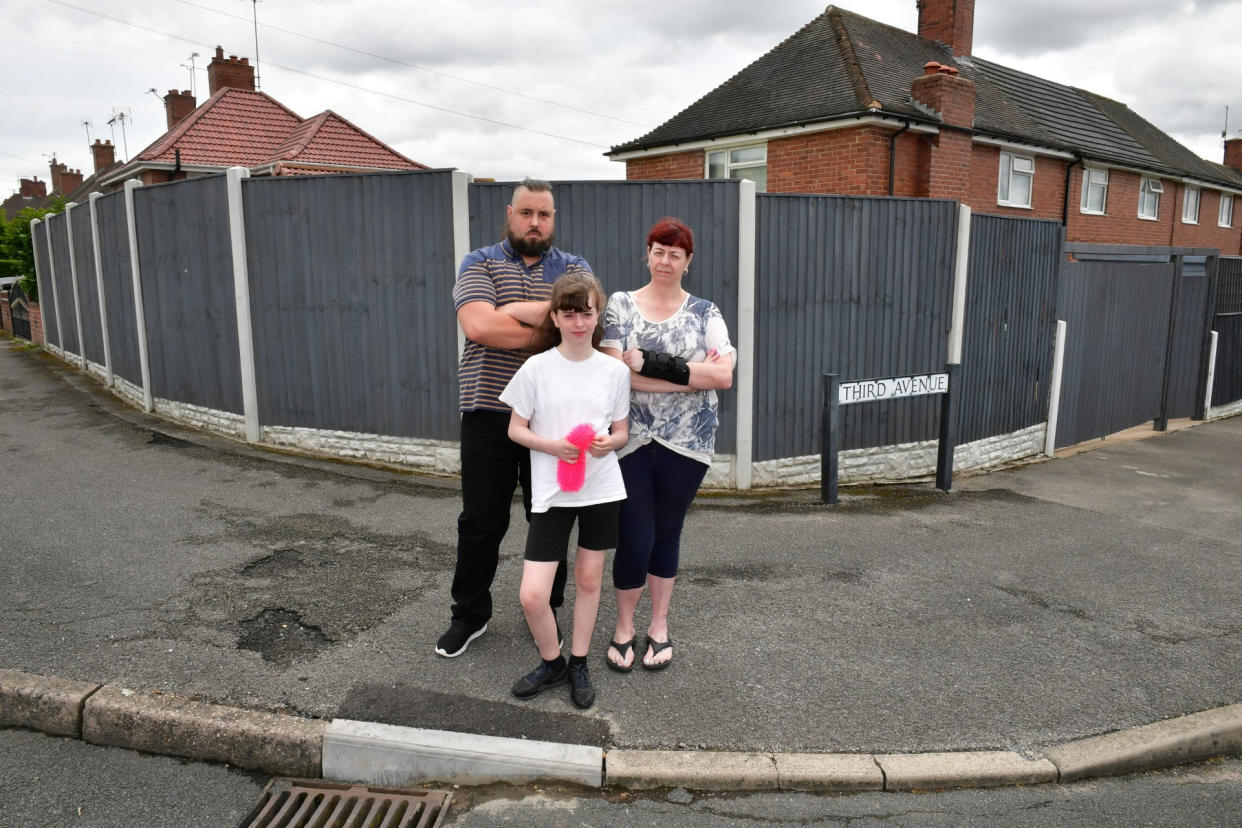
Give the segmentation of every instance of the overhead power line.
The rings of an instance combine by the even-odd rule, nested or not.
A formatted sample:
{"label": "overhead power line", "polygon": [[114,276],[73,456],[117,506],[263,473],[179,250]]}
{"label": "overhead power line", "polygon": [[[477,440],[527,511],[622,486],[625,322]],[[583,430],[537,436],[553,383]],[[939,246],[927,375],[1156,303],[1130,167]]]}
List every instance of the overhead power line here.
{"label": "overhead power line", "polygon": [[[571,142],[598,149],[607,147],[602,144],[510,123],[409,98],[333,78],[319,75],[268,61],[266,65],[315,79],[374,94],[411,104],[503,127]],[[61,0],[47,0],[47,2],[112,22],[200,47],[205,46],[202,42],[183,37],[109,15],[90,9],[83,8]]]}
{"label": "overhead power line", "polygon": [[[510,95],[629,125],[650,129],[650,125],[641,123],[547,99],[440,71],[344,44],[266,23],[259,23],[258,26],[355,53],[408,68],[430,73],[445,78],[501,92]],[[246,18],[188,0],[175,0],[179,3],[245,22],[249,22]]]}

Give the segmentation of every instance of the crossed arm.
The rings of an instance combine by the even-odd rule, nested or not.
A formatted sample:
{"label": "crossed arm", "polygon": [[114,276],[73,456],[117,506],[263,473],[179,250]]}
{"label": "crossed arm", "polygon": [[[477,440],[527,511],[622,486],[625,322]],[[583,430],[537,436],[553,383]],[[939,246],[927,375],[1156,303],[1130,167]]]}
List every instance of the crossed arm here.
{"label": "crossed arm", "polygon": [[638,373],[642,368],[643,360],[641,350],[631,349],[623,353],[617,348],[602,348],[604,353],[621,360],[631,369],[630,381],[632,390],[655,392],[682,392],[714,389],[725,390],[731,388],[733,369],[733,354],[721,355],[711,349],[702,362],[687,362],[690,372],[690,384],[684,386],[667,381],[644,376]]}
{"label": "crossed arm", "polygon": [[458,320],[467,338],[487,347],[515,350],[525,348],[531,344],[534,328],[548,312],[548,303],[539,301],[516,302],[497,307],[486,301],[465,302],[457,311]]}

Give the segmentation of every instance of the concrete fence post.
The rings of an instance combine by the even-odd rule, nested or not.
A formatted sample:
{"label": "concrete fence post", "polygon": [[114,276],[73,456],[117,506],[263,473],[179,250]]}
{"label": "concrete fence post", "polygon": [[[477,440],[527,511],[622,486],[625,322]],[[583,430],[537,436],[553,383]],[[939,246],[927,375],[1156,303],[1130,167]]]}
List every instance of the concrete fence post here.
{"label": "concrete fence post", "polygon": [[[56,347],[64,352],[63,326],[62,319],[56,286],[56,264],[52,232],[52,220],[55,216],[49,216],[44,226],[47,246],[50,295],[52,300],[53,317],[56,321],[57,335]],[[44,336],[45,342],[51,344],[45,329]]]}
{"label": "concrete fence post", "polygon": [[1050,458],[1054,455],[1059,412],[1061,390],[1063,378],[1063,370],[1067,324],[1064,320],[1057,320],[1056,325],[1049,408],[1045,438],[1044,454]]}
{"label": "concrete fence post", "polygon": [[248,442],[259,442],[261,434],[257,395],[257,380],[254,353],[254,345],[243,207],[242,180],[249,177],[249,170],[243,167],[230,167],[226,172],[229,221],[232,257],[238,341],[246,438]]}
{"label": "concrete fence post", "polygon": [[[42,322],[42,306],[45,295],[44,290],[45,281],[50,282],[50,276],[46,281],[42,275],[47,265],[41,261],[37,236],[38,228],[43,225],[45,237],[47,233],[46,224],[41,219],[33,219],[30,223],[33,259],[35,266],[36,289],[38,302],[40,306],[40,326],[43,342],[47,343],[46,327]],[[31,342],[34,343],[34,331],[32,325],[31,336]]]}
{"label": "concrete fence post", "polygon": [[140,181],[131,178],[124,182],[124,193],[132,283],[143,395],[143,409],[148,413],[153,410],[153,396],[151,384],[150,364],[140,271],[134,196],[134,191],[142,185]]}
{"label": "concrete fence post", "polygon": [[957,231],[951,328],[946,363],[960,365],[962,358],[969,263],[969,249],[971,229],[971,208],[965,205],[958,204],[959,219]]}
{"label": "concrete fence post", "polygon": [[1203,401],[1204,413],[1202,418],[1205,422],[1211,419],[1211,405],[1214,381],[1217,351],[1218,331],[1210,330],[1208,357],[1208,365],[1206,375],[1205,392]]}
{"label": "concrete fence post", "polygon": [[74,202],[68,202],[65,209],[66,229],[66,237],[70,263],[71,285],[73,293],[75,327],[77,334],[80,367],[85,370],[87,366],[81,311],[80,291],[77,270],[75,247],[73,231],[72,212],[78,205]]}
{"label": "concrete fence post", "polygon": [[755,319],[755,276],[757,204],[756,186],[753,181],[741,179],[739,189],[738,253],[738,311],[736,395],[737,406],[734,486],[740,490],[748,490],[752,488],[754,407]]}
{"label": "concrete fence post", "polygon": [[104,354],[105,381],[107,387],[113,387],[114,381],[110,348],[110,338],[108,326],[106,297],[104,287],[99,237],[97,205],[97,200],[103,196],[97,192],[89,195],[88,199],[91,222],[92,244],[95,267],[95,278],[99,309],[103,350]]}

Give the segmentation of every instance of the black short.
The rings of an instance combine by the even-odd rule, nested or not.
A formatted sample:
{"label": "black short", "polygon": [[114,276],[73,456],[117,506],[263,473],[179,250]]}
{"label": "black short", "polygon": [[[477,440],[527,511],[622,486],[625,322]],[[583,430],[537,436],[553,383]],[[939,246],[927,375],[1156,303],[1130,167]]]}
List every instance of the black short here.
{"label": "black short", "polygon": [[620,500],[581,507],[553,507],[544,512],[531,514],[525,553],[525,560],[544,562],[557,562],[567,560],[569,537],[576,518],[578,524],[578,547],[593,550],[604,550],[613,549],[617,547]]}

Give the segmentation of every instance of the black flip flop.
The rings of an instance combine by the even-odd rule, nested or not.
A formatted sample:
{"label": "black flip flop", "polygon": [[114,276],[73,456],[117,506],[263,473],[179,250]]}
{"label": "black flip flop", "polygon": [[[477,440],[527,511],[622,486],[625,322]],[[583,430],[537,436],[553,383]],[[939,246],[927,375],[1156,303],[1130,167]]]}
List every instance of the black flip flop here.
{"label": "black flip flop", "polygon": [[[608,648],[615,648],[624,660],[626,650],[633,651],[633,646],[635,642],[635,638],[631,638],[629,641],[622,643],[611,641]],[[628,667],[616,663],[605,655],[605,660],[609,668],[617,672],[627,673],[633,670],[633,660]]]}
{"label": "black flip flop", "polygon": [[[655,640],[647,635],[647,647],[651,650],[651,654],[653,658],[665,650],[672,648],[671,637],[668,641],[660,642]],[[650,665],[643,659],[642,664],[643,668],[649,671],[657,671],[665,669],[673,662],[671,656],[668,661],[660,662]]]}

